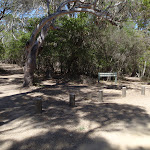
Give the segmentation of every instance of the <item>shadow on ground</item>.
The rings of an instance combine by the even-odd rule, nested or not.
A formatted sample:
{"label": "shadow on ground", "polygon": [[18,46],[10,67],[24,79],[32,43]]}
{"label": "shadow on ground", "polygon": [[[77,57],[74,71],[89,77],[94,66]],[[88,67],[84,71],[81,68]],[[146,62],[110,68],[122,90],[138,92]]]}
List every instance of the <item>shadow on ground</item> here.
{"label": "shadow on ground", "polygon": [[[11,131],[17,134],[19,127],[27,127],[19,132],[26,132],[29,124],[25,124],[29,118],[29,122],[33,129],[39,128],[43,128],[48,129],[48,132],[41,134],[36,136],[30,137],[19,142],[14,140],[13,137],[8,140],[0,139],[0,145],[11,143],[9,148],[6,150],[119,150],[119,147],[114,146],[110,144],[107,140],[102,137],[91,138],[90,134],[96,130],[92,129],[85,132],[80,132],[76,130],[71,131],[68,127],[70,124],[70,127],[77,127],[80,123],[81,120],[86,120],[91,122],[97,122],[99,130],[107,130],[107,127],[113,125],[111,124],[122,122],[127,125],[127,128],[132,128],[137,131],[136,126],[142,127],[138,132],[150,135],[149,127],[147,127],[150,122],[150,117],[144,109],[136,106],[130,105],[124,105],[113,103],[99,103],[94,101],[90,101],[83,99],[88,95],[82,90],[88,88],[88,86],[79,86],[69,85],[66,81],[65,85],[64,83],[51,85],[46,85],[38,89],[28,92],[0,98],[0,135],[7,135]],[[11,72],[0,69],[1,76],[7,76],[0,79],[0,84],[19,84],[22,82],[22,78],[15,78],[10,81],[8,75],[12,75],[15,73],[19,73],[18,71],[12,70]],[[40,94],[43,101],[43,110],[42,115],[37,115],[35,112],[35,102],[37,98],[33,96],[36,93]],[[68,93],[73,92],[77,95],[76,103],[76,107],[72,108],[68,106]],[[114,89],[119,90],[123,87],[120,86],[110,85],[101,84],[107,89]],[[13,122],[17,122],[19,120],[23,121],[15,127],[11,126],[5,130],[5,126],[9,126]],[[108,94],[103,96],[110,99],[121,95],[115,94]],[[134,149],[128,149],[131,150],[148,150],[141,147]],[[110,129],[109,132],[117,131],[114,127]],[[51,130],[52,126],[56,130]],[[121,127],[118,131],[122,130]],[[20,69],[20,73],[23,71]],[[59,128],[55,128],[55,127],[59,126]]]}
{"label": "shadow on ground", "polygon": [[[69,107],[68,102],[68,90],[78,90],[82,95],[82,89],[87,87],[84,86],[60,85],[56,84],[57,85],[46,86],[33,91],[15,95],[1,98],[0,103],[0,113],[2,120],[0,123],[0,128],[20,118],[26,119],[30,117],[33,121],[33,128],[37,128],[39,123],[45,128],[57,126],[61,126],[61,129],[57,129],[56,131],[50,131],[42,135],[23,140],[22,142],[12,141],[13,143],[10,150],[35,150],[40,149],[49,150],[76,150],[74,149],[83,150],[99,150],[99,146],[103,150],[109,150],[120,149],[112,147],[104,138],[97,138],[93,139],[88,135],[92,132],[91,130],[85,133],[74,131],[75,132],[64,129],[66,125],[77,126],[79,125],[81,119],[87,120],[91,122],[95,122],[99,125],[99,129],[104,129],[114,123],[123,122],[128,125],[127,128],[136,128],[137,124],[144,128],[140,128],[140,132],[146,134],[150,134],[149,128],[147,127],[150,122],[150,117],[143,108],[131,105],[124,105],[113,103],[102,103],[86,102],[85,100],[78,98],[76,105],[77,106],[73,108]],[[36,98],[30,96],[35,93],[42,93],[43,105],[43,115],[35,115],[35,102]],[[4,134],[9,130],[2,130],[0,134]],[[0,139],[1,144],[8,142]],[[110,132],[117,131],[113,127]],[[84,114],[83,117],[79,116],[79,113]],[[146,150],[145,148],[140,150]]]}
{"label": "shadow on ground", "polygon": [[92,139],[88,137],[88,133],[86,134],[79,133],[73,132],[69,132],[68,130],[62,129],[60,129],[55,132],[49,132],[44,135],[39,136],[32,138],[26,140],[21,142],[17,142],[13,141],[14,144],[10,147],[10,150],[100,150],[98,149],[107,150],[117,150],[117,148],[111,147],[109,143],[103,138],[96,138]]}
{"label": "shadow on ground", "polygon": [[136,147],[138,148],[128,148],[128,150],[150,150],[150,148]]}

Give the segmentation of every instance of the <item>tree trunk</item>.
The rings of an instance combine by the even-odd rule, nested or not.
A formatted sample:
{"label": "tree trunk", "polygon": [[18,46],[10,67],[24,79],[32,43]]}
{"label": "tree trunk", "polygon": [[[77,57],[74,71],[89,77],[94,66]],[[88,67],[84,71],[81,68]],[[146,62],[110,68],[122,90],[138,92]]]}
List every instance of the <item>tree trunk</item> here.
{"label": "tree trunk", "polygon": [[36,44],[28,54],[27,56],[27,60],[24,68],[24,80],[23,87],[31,86],[33,84],[34,72],[36,68],[36,56],[38,49],[38,45]]}
{"label": "tree trunk", "polygon": [[142,77],[144,77],[146,70],[147,61],[145,61],[143,70]]}
{"label": "tree trunk", "polygon": [[27,60],[25,64],[24,71],[24,80],[23,87],[28,87],[32,85],[33,85],[34,76],[34,72],[36,68],[36,58],[38,54],[41,50],[41,46],[43,45],[45,37],[46,37],[48,31],[51,26],[51,22],[47,22],[47,24],[42,28],[41,32],[36,41],[35,41],[33,46],[31,45],[30,47],[30,43],[28,43],[26,44]]}

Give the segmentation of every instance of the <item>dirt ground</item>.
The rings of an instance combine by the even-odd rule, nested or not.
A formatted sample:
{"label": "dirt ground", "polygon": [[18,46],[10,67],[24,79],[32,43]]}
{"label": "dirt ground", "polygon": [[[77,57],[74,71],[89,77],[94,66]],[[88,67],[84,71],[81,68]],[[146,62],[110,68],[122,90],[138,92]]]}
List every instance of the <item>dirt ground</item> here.
{"label": "dirt ground", "polygon": [[[118,81],[117,86],[112,82],[101,81],[99,85],[98,83],[92,84],[79,84],[71,82],[65,83],[59,83],[54,80],[50,80],[42,81],[39,86],[26,89],[21,88],[23,79],[22,69],[16,65],[0,64],[0,150],[150,150],[150,87],[147,83],[141,82],[136,78],[126,78],[126,80]],[[43,102],[43,110],[42,114],[35,114],[35,102],[37,98],[41,98]],[[76,107],[71,108],[68,104],[69,100],[69,93],[75,93],[76,97]],[[98,101],[98,92],[101,88],[104,93],[103,103]],[[122,92],[121,90],[123,86],[127,86],[127,96],[122,98]],[[146,91],[145,95],[141,95],[141,88],[142,84],[146,87]]]}

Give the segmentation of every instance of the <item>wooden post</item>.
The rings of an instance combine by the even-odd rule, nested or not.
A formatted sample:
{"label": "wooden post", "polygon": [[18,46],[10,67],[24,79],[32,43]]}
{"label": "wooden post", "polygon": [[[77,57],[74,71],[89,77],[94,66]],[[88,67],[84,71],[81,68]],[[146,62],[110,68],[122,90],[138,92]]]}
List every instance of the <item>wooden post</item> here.
{"label": "wooden post", "polygon": [[104,91],[100,90],[98,92],[98,100],[99,102],[103,102],[103,92]]}
{"label": "wooden post", "polygon": [[69,106],[74,107],[75,105],[75,94],[74,93],[70,93],[69,104]]}
{"label": "wooden post", "polygon": [[91,92],[87,94],[87,98],[88,100],[92,100],[92,93]]}
{"label": "wooden post", "polygon": [[141,95],[145,95],[145,86],[142,86],[141,89]]}
{"label": "wooden post", "polygon": [[126,97],[126,87],[122,87],[122,97]]}
{"label": "wooden post", "polygon": [[115,76],[115,83],[117,86],[117,76]]}
{"label": "wooden post", "polygon": [[35,103],[36,109],[36,113],[42,113],[42,99],[41,98],[37,98]]}
{"label": "wooden post", "polygon": [[100,74],[98,72],[98,84],[100,81]]}

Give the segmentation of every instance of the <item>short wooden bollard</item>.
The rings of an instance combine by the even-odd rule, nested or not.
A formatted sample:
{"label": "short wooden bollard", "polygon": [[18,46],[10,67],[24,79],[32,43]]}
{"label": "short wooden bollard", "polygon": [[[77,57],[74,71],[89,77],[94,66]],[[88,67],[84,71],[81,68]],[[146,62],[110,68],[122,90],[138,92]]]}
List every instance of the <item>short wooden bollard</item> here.
{"label": "short wooden bollard", "polygon": [[141,89],[141,95],[145,95],[145,86],[142,86]]}
{"label": "short wooden bollard", "polygon": [[99,102],[103,102],[103,90],[99,90],[98,93],[98,100]]}
{"label": "short wooden bollard", "polygon": [[75,94],[73,93],[70,94],[69,102],[69,106],[74,107],[75,105]]}
{"label": "short wooden bollard", "polygon": [[122,97],[126,97],[126,87],[122,87]]}
{"label": "short wooden bollard", "polygon": [[36,113],[42,113],[42,99],[41,98],[37,98],[35,102],[36,109]]}
{"label": "short wooden bollard", "polygon": [[92,93],[88,93],[87,95],[87,99],[90,100],[92,100]]}

